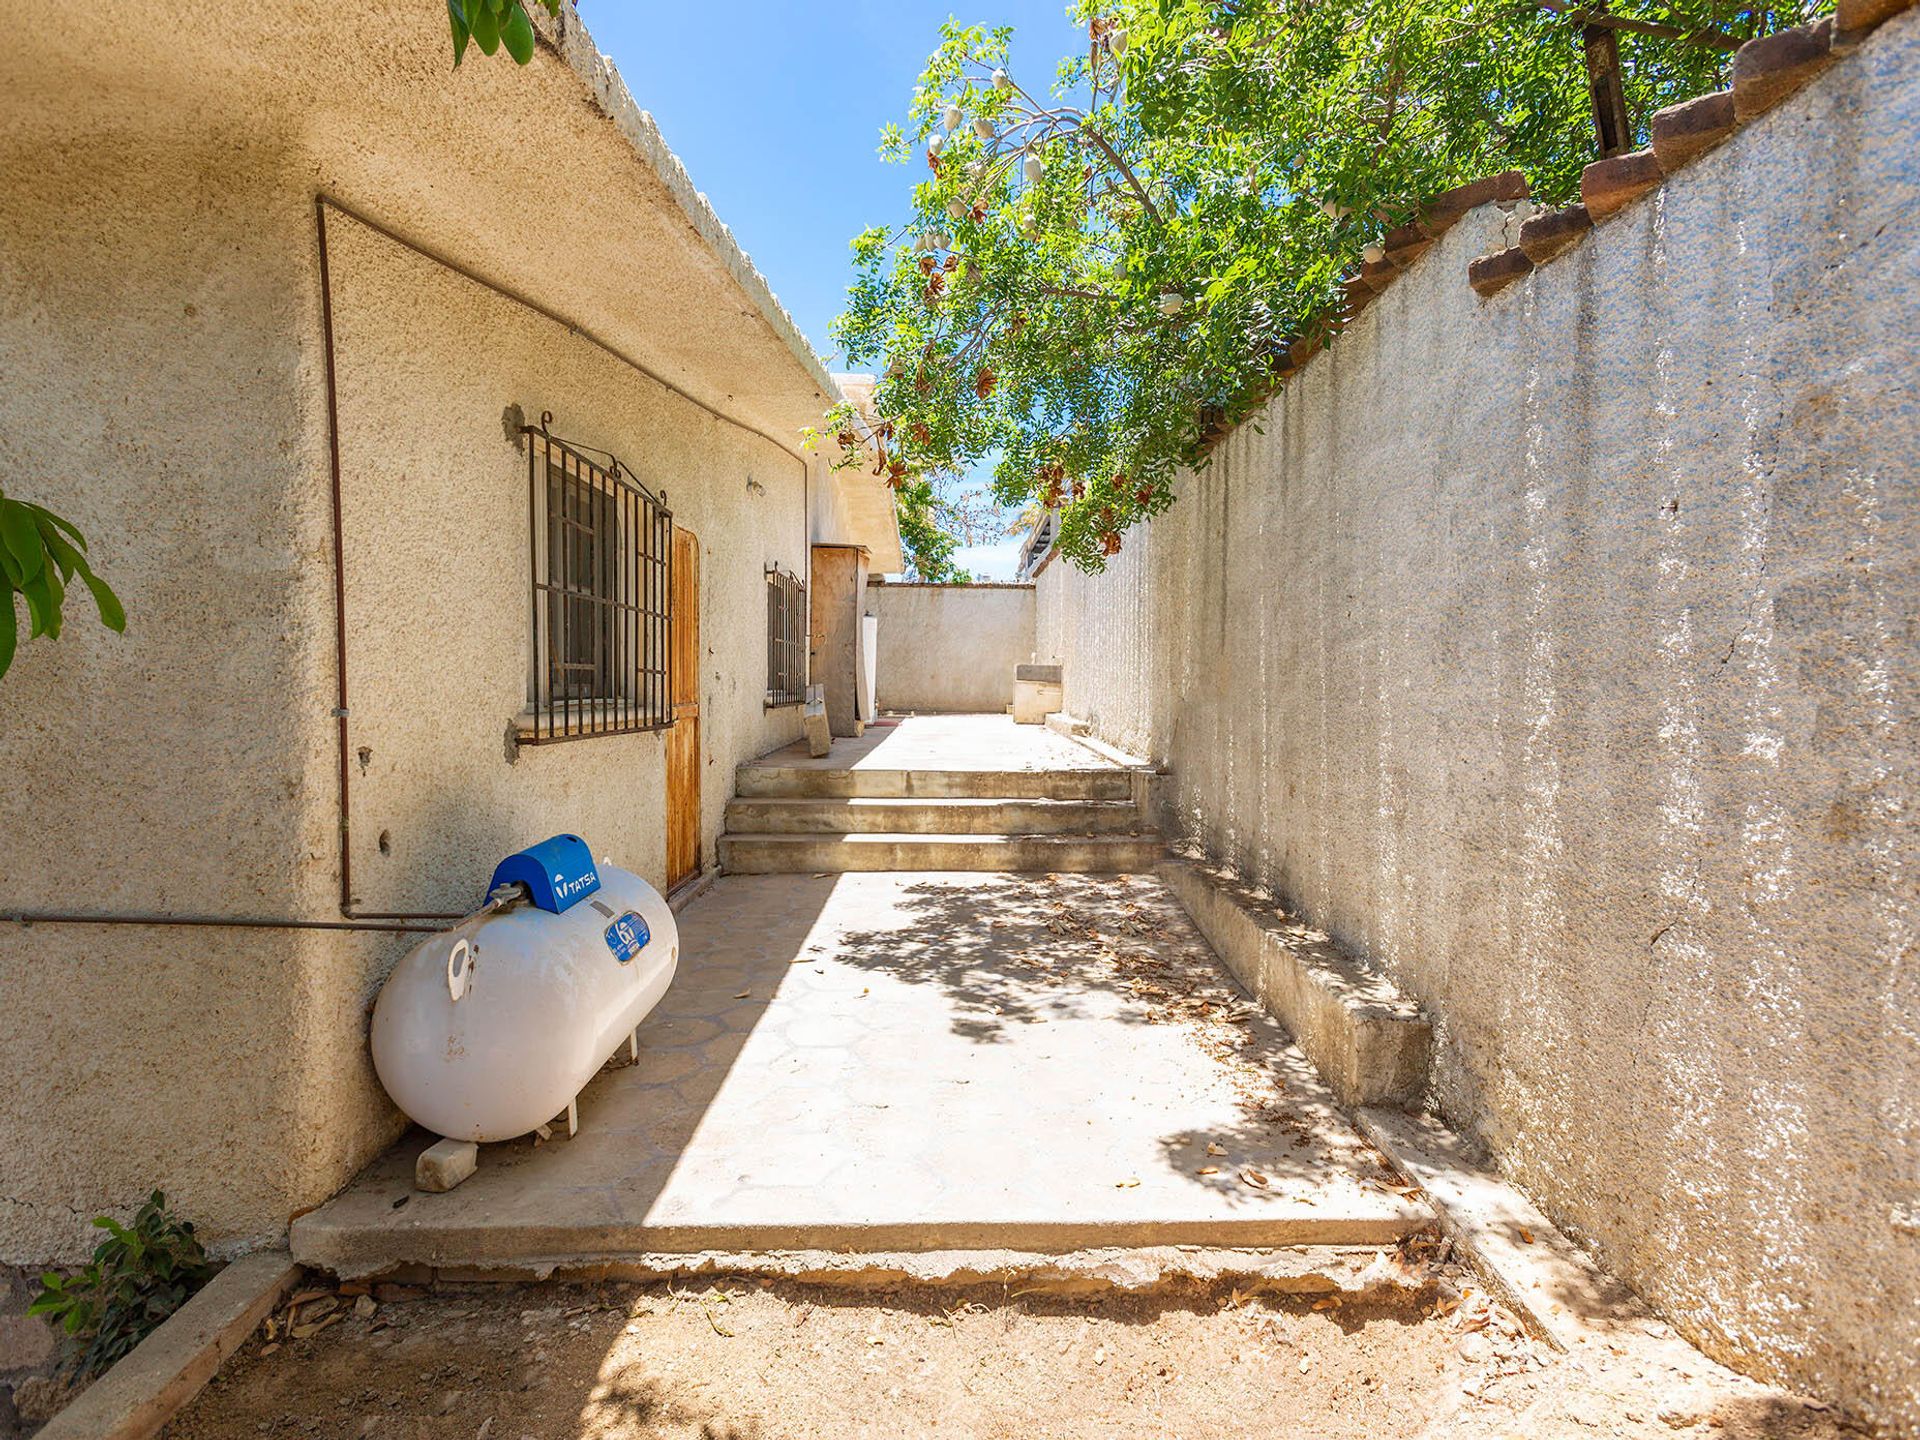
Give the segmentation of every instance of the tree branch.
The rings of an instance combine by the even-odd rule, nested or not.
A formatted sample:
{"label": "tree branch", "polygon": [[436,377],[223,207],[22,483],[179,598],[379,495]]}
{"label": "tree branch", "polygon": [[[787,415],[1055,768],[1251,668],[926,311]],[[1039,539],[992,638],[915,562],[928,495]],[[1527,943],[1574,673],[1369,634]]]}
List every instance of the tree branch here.
{"label": "tree branch", "polygon": [[1538,7],[1557,13],[1569,15],[1583,25],[1634,32],[1662,38],[1675,39],[1727,52],[1737,51],[1744,42],[1717,30],[1687,31],[1676,27],[1615,15],[1563,0],[1535,0]]}

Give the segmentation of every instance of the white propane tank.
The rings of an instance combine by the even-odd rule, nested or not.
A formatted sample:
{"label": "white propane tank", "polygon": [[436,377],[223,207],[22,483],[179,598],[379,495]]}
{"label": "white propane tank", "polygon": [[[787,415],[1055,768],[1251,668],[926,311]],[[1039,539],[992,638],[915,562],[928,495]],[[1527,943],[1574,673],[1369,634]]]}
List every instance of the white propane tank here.
{"label": "white propane tank", "polygon": [[677,969],[678,939],[675,918],[661,894],[637,875],[610,865],[596,867],[579,837],[558,836],[502,861],[488,890],[497,897],[503,885],[521,885],[523,896],[497,901],[415,947],[396,966],[379,996],[372,1020],[371,1043],[376,1072],[395,1104],[418,1125],[448,1138],[490,1143],[526,1134],[566,1111],[580,1091],[658,1002]]}

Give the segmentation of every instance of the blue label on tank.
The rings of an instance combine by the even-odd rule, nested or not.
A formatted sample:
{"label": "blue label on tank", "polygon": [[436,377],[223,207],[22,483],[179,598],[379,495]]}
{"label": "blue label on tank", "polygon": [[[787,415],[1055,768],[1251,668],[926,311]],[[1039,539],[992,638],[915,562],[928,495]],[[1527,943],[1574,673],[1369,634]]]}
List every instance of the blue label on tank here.
{"label": "blue label on tank", "polygon": [[644,918],[636,912],[628,911],[605,928],[604,936],[606,944],[616,960],[622,964],[628,963],[650,941],[650,930]]}

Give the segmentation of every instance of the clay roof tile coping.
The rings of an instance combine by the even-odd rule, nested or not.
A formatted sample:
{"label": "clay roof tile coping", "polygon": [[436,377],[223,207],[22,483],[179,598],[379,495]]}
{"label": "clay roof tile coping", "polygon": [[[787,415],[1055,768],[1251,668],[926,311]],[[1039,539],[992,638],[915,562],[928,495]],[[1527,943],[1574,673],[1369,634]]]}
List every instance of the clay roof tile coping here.
{"label": "clay roof tile coping", "polygon": [[1511,247],[1504,250],[1479,257],[1469,263],[1468,276],[1472,288],[1484,298],[1490,297],[1534,270],[1534,264],[1519,247]]}
{"label": "clay roof tile coping", "polygon": [[1801,88],[1832,62],[1832,17],[1810,25],[1781,31],[1745,43],[1734,56],[1732,87],[1736,117],[1742,124],[1774,107]]}

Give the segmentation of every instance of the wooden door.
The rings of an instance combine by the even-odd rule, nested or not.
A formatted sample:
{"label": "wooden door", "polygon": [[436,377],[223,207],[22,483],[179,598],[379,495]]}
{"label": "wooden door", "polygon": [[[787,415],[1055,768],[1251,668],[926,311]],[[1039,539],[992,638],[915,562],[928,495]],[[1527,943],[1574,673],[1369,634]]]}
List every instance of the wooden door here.
{"label": "wooden door", "polygon": [[699,634],[699,545],[692,531],[674,527],[672,567],[672,676],[674,721],[667,738],[667,881],[669,890],[695,877],[701,869],[701,782],[700,705],[702,652]]}

